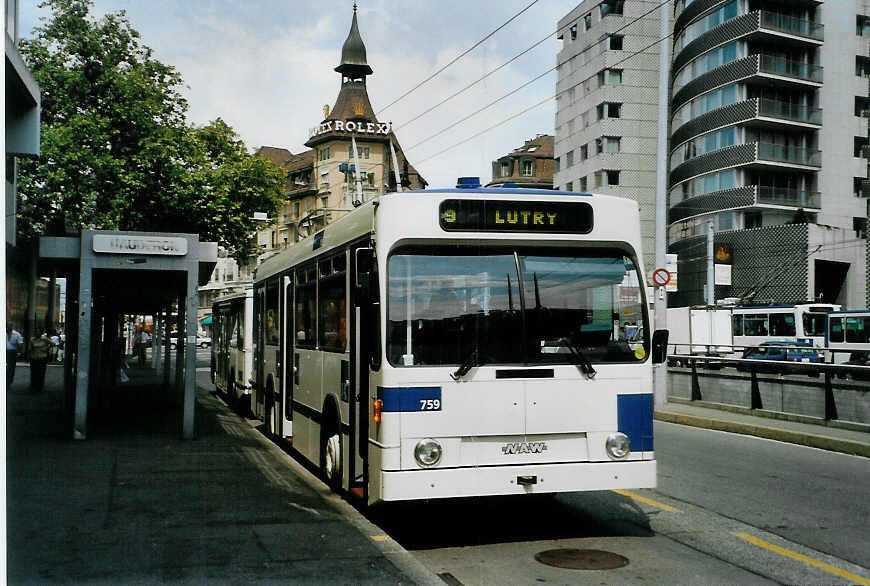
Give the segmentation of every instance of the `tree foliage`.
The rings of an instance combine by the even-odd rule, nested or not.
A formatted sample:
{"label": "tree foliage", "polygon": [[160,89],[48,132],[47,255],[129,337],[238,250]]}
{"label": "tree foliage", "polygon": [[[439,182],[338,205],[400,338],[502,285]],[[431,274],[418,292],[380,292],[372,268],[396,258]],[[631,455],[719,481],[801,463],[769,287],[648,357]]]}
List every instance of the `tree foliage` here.
{"label": "tree foliage", "polygon": [[155,59],[152,50],[143,44],[123,11],[109,13],[98,20],[90,16],[91,0],[47,0],[40,5],[51,12],[34,31],[34,38],[21,41],[20,49],[42,93],[41,132],[41,156],[22,161],[19,172],[19,234],[25,239],[86,228],[116,230],[159,231],[199,233],[201,240],[219,241],[239,259],[251,252],[254,210],[274,214],[283,192],[285,173],[271,162],[249,153],[232,128],[219,118],[200,128],[186,124],[187,104],[180,91],[183,81],[176,69]]}

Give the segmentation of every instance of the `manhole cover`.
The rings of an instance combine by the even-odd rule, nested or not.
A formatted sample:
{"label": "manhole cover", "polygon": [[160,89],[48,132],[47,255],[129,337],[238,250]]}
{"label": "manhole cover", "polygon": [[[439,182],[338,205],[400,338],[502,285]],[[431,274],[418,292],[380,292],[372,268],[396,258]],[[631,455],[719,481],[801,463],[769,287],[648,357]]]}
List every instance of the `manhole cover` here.
{"label": "manhole cover", "polygon": [[585,549],[556,549],[540,552],[535,555],[536,560],[546,565],[567,569],[596,570],[614,569],[628,565],[629,561],[626,557],[608,551]]}

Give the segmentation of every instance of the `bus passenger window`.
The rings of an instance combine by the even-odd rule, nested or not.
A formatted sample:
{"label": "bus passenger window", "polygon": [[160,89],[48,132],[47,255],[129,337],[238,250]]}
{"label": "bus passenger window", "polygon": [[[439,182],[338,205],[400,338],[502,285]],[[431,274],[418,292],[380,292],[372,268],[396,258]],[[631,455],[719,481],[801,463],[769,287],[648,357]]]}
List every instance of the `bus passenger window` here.
{"label": "bus passenger window", "polygon": [[311,273],[306,274],[301,271],[297,273],[299,279],[297,283],[294,319],[296,344],[302,347],[312,348],[316,345],[315,332],[315,322],[316,316],[315,307],[316,280],[302,281],[308,277],[314,277]]}
{"label": "bus passenger window", "polygon": [[795,336],[796,334],[794,315],[788,314],[771,314],[769,318],[770,331],[770,335],[775,336]]}
{"label": "bus passenger window", "polygon": [[265,338],[266,344],[276,345],[279,343],[278,300],[278,285],[277,281],[267,284],[266,295],[265,328]]}
{"label": "bus passenger window", "polygon": [[[344,256],[334,258],[333,262],[325,261],[321,264],[321,272],[318,321],[320,332],[320,345],[326,350],[340,352],[344,352],[347,344],[346,289],[346,272],[336,272],[336,270],[344,268]],[[331,271],[325,268],[330,267]]]}

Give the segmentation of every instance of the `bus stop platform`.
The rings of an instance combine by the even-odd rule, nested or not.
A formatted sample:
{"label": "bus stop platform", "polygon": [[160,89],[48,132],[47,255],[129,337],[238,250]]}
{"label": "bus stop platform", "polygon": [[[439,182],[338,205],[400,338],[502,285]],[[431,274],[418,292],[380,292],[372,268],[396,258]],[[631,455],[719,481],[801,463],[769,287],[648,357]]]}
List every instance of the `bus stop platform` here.
{"label": "bus stop platform", "polygon": [[288,455],[209,392],[208,372],[197,372],[196,437],[183,441],[180,403],[167,401],[152,369],[131,366],[128,381],[95,411],[96,425],[86,441],[70,440],[63,414],[63,368],[49,364],[44,392],[35,395],[29,391],[29,367],[23,362],[17,366],[15,383],[6,391],[7,421],[7,577],[10,584],[290,583],[299,584],[444,584],[441,580]]}

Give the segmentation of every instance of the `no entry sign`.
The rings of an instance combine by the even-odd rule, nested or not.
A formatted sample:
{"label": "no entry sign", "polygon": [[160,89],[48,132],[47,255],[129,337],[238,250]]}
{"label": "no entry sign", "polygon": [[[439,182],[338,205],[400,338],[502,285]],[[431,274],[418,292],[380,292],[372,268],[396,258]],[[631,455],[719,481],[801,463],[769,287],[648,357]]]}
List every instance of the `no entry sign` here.
{"label": "no entry sign", "polygon": [[670,280],[670,275],[669,271],[664,268],[658,268],[654,270],[652,277],[654,284],[658,286],[663,286],[667,285]]}

